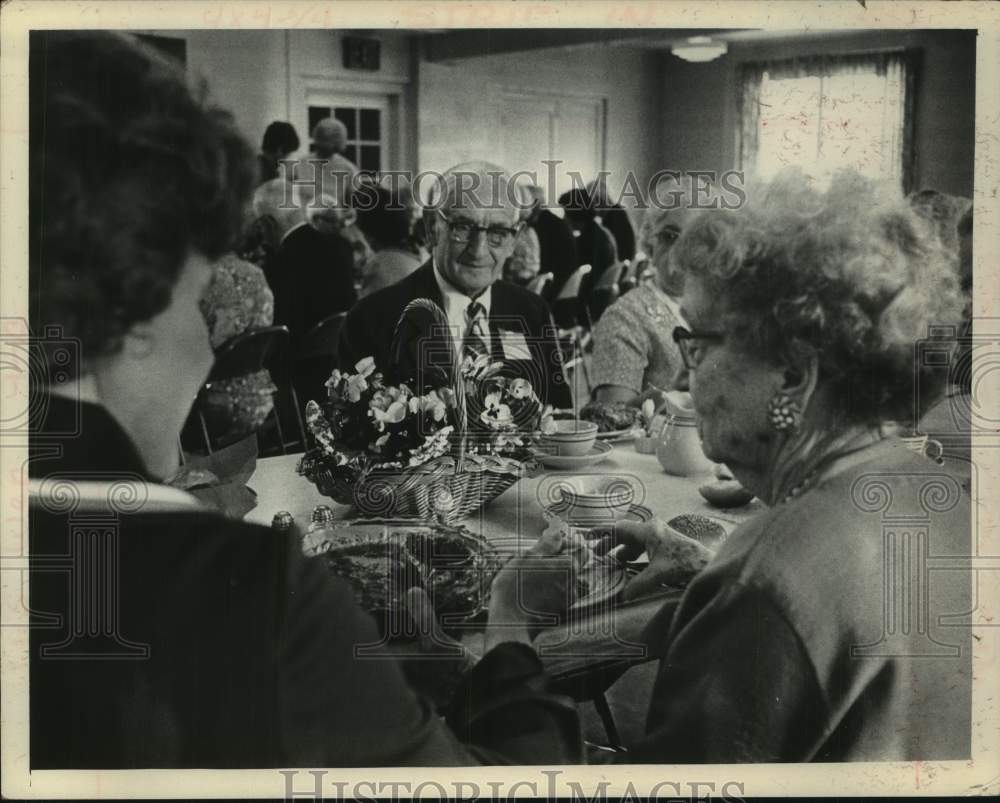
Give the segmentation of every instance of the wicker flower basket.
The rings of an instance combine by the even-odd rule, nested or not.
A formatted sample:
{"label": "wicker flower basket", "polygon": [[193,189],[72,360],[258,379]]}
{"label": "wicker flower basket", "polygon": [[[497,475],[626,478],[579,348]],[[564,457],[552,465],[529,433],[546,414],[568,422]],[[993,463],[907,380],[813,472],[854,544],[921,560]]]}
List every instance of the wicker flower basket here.
{"label": "wicker flower basket", "polygon": [[436,520],[452,524],[473,513],[514,485],[530,468],[528,463],[497,456],[466,455],[461,471],[457,467],[455,459],[450,456],[439,458],[414,469],[404,470],[373,469],[352,482],[330,469],[318,468],[306,474],[322,494],[341,504],[352,504],[362,516],[392,518],[413,518],[425,521]]}
{"label": "wicker flower basket", "polygon": [[[534,461],[491,454],[467,454],[468,427],[464,379],[457,356],[452,364],[449,379],[455,398],[456,425],[451,453],[431,460],[417,467],[392,469],[374,468],[355,476],[337,467],[329,466],[307,454],[300,467],[300,472],[316,485],[320,493],[341,504],[352,504],[361,516],[387,518],[409,518],[453,524],[473,513],[511,487],[534,468]],[[408,304],[397,325],[395,338],[399,338],[401,325],[411,311],[418,310],[429,313],[439,331],[447,331],[447,319],[440,307],[426,299],[418,299]]]}

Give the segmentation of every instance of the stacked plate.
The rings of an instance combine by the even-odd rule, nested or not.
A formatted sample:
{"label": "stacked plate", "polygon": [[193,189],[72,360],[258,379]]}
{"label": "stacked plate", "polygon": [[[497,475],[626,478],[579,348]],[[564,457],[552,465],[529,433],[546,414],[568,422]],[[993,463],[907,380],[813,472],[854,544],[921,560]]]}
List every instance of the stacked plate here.
{"label": "stacked plate", "polygon": [[608,457],[614,449],[610,444],[597,440],[586,454],[578,456],[571,456],[557,455],[540,448],[534,452],[536,459],[546,467],[555,470],[578,470],[595,465]]}

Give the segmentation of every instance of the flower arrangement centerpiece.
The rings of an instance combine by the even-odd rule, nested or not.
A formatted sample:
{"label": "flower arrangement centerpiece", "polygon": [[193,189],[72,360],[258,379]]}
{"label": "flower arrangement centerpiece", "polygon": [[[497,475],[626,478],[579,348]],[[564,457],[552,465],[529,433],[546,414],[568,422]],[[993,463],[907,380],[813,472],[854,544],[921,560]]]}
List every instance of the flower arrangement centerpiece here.
{"label": "flower arrangement centerpiece", "polygon": [[[457,354],[448,376],[448,385],[418,393],[407,383],[389,384],[370,356],[356,363],[353,374],[334,370],[326,384],[328,396],[325,402],[309,401],[304,415],[312,444],[297,468],[327,496],[342,504],[353,504],[363,516],[416,518],[452,522],[466,516],[511,486],[532,467],[531,448],[538,433],[551,427],[551,408],[543,406],[529,381],[502,376],[503,364],[487,357],[458,359]],[[429,310],[437,321],[447,321],[439,307],[421,298],[407,306]]]}

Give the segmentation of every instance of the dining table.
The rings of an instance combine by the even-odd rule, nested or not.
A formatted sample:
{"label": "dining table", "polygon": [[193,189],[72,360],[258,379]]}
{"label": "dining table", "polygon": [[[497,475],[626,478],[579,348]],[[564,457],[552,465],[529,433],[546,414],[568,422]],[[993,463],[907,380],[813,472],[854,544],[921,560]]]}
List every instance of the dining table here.
{"label": "dining table", "polygon": [[[684,477],[666,474],[656,456],[638,452],[630,439],[617,442],[602,461],[585,469],[558,471],[539,467],[459,524],[494,544],[530,546],[547,527],[546,510],[562,501],[562,489],[585,474],[630,484],[634,495],[627,517],[635,519],[656,518],[667,521],[681,514],[697,514],[715,520],[728,533],[764,508],[758,499],[734,510],[711,507],[698,491],[700,485],[713,478],[711,473]],[[577,699],[592,699],[632,665],[660,658],[664,650],[662,627],[653,637],[646,631],[651,621],[667,622],[684,591],[665,587],[661,593],[628,603],[609,601],[538,633],[533,645],[554,682]],[[299,453],[259,459],[247,485],[256,494],[256,506],[244,516],[247,521],[269,526],[277,512],[289,512],[304,533],[317,505],[327,505],[333,512],[334,524],[351,522],[359,514],[349,505],[341,505],[322,495],[310,481],[297,473]],[[482,649],[482,628],[462,635],[462,642],[473,655]],[[398,657],[405,658],[412,645],[394,645]]]}

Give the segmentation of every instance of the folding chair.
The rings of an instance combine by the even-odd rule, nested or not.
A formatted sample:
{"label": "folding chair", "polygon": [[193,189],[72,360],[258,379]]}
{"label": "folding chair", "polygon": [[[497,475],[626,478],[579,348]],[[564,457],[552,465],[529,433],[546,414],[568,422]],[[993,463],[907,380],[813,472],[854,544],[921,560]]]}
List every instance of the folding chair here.
{"label": "folding chair", "polygon": [[[203,394],[211,391],[213,383],[254,373],[265,369],[269,371],[273,382],[278,388],[271,413],[257,432],[261,456],[269,452],[264,441],[266,430],[273,427],[277,434],[281,453],[287,453],[289,447],[305,446],[305,430],[295,390],[288,377],[285,356],[289,339],[289,330],[283,326],[272,326],[247,331],[231,339],[218,348],[212,370],[195,403],[193,414],[199,423],[206,450],[210,453],[224,444],[224,436],[212,435],[205,415]],[[283,424],[296,426],[299,439],[285,440]],[[284,406],[278,397],[287,397],[294,413],[282,412]]]}
{"label": "folding chair", "polygon": [[591,329],[608,307],[616,301],[619,296],[619,281],[625,266],[616,263],[606,269],[590,292],[589,302],[586,306],[588,320]]}
{"label": "folding chair", "polygon": [[526,286],[529,291],[540,296],[544,296],[546,290],[553,280],[554,275],[551,271],[546,273],[542,273],[533,278]]}
{"label": "folding chair", "polygon": [[579,297],[580,288],[584,278],[591,270],[590,264],[584,264],[571,274],[561,288],[552,304],[552,313],[556,324],[563,329],[572,329],[578,325]]}
{"label": "folding chair", "polygon": [[640,263],[640,254],[637,253],[635,261],[624,260],[621,274],[618,283],[619,293],[619,297],[636,288],[638,284],[636,273],[637,267]]}
{"label": "folding chair", "polygon": [[342,311],[329,316],[318,323],[303,337],[294,355],[294,372],[293,383],[299,398],[304,401],[322,395],[324,383],[337,363],[337,350],[340,331],[348,312]]}
{"label": "folding chair", "polygon": [[347,311],[342,311],[329,316],[318,323],[305,335],[295,359],[307,359],[319,356],[336,358],[338,340],[341,327],[347,316]]}

